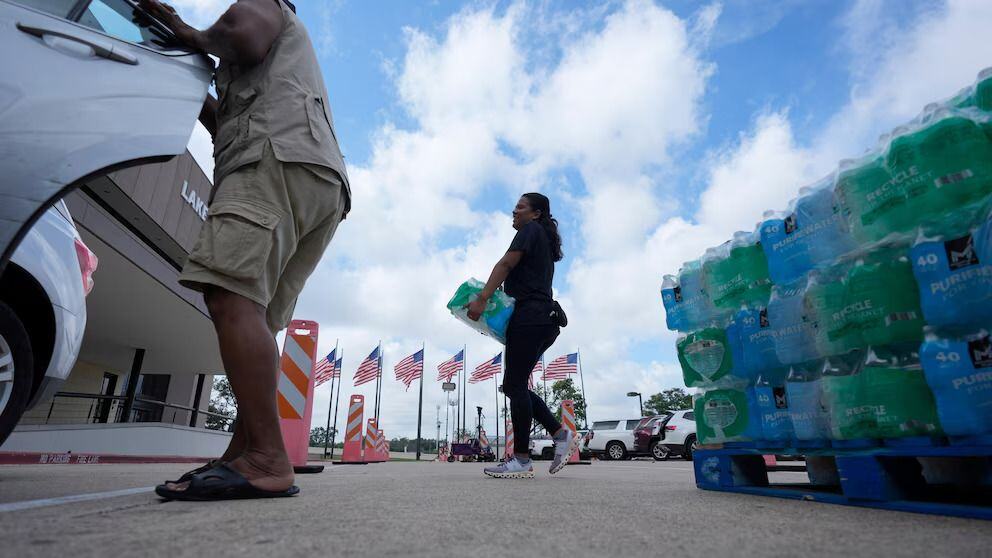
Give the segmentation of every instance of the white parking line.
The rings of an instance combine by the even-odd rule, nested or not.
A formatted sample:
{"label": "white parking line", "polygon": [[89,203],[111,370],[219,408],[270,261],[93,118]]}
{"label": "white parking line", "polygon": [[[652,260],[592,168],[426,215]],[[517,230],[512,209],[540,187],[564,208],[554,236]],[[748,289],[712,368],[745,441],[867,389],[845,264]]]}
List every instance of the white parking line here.
{"label": "white parking line", "polygon": [[151,492],[155,487],[148,487],[134,488],[114,491],[74,495],[52,498],[42,499],[0,504],[0,513],[36,508],[87,501],[106,499],[142,493]]}

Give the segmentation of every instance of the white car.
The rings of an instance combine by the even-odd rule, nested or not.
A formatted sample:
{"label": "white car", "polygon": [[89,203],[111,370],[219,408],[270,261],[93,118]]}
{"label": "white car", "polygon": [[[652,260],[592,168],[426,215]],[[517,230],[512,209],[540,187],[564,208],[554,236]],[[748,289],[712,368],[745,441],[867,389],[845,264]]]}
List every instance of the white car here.
{"label": "white car", "polygon": [[64,202],[60,201],[31,228],[0,277],[0,445],[6,439],[24,412],[43,400],[48,399],[68,376],[78,356],[86,323],[85,297],[93,286],[92,276],[97,266],[97,259],[80,238]]}
{"label": "white car", "polygon": [[673,411],[672,416],[664,423],[664,427],[661,431],[661,443],[674,455],[680,455],[686,460],[692,460],[693,453],[698,447],[695,418],[693,409]]}
{"label": "white car", "polygon": [[98,177],[126,167],[169,160],[185,151],[211,82],[214,66],[208,56],[178,45],[172,32],[138,8],[135,0],[0,0],[0,52],[4,53],[0,79],[0,211],[0,274],[31,228],[63,195]]}
{"label": "white car", "polygon": [[593,423],[591,431],[588,436],[587,448],[592,454],[605,459],[616,460],[628,459],[634,451],[634,430],[642,419],[631,419],[598,421]]}

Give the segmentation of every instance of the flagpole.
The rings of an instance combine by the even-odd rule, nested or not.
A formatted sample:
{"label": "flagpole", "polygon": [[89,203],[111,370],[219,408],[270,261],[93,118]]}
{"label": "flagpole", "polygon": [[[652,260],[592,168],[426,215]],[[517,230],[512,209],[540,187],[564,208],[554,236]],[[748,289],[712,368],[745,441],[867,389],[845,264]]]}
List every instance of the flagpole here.
{"label": "flagpole", "polygon": [[542,370],[542,398],[546,406],[547,404],[547,387],[546,370],[545,355],[543,352],[541,356]]}
{"label": "flagpole", "polygon": [[587,401],[584,386],[584,379],[582,371],[581,358],[580,350],[577,347],[577,363],[580,376],[581,387],[582,391],[583,399],[583,408],[585,427],[588,431],[588,422]]}
{"label": "flagpole", "polygon": [[424,363],[426,362],[425,343],[422,342],[422,354],[419,397],[418,410],[417,444],[416,457],[417,461],[421,460],[421,429],[422,415],[423,393],[423,389]]}
{"label": "flagpole", "polygon": [[469,362],[467,358],[467,345],[463,345],[463,366],[464,372],[462,386],[462,397],[461,422],[462,420],[461,429],[462,433],[464,433],[466,424],[466,402],[465,400],[467,396],[467,363]]}
{"label": "flagpole", "polygon": [[339,339],[336,339],[336,343],[334,353],[334,361],[331,363],[332,375],[331,391],[329,399],[327,422],[325,430],[324,452],[323,454],[325,458],[328,456],[328,448],[330,437],[331,414],[332,412],[334,398],[335,374],[336,369],[335,369]]}
{"label": "flagpole", "polygon": [[[335,397],[334,421],[333,432],[331,441],[330,456],[333,460],[337,426],[337,418],[339,411],[340,389],[343,378],[339,376],[337,384],[337,394]],[[343,368],[343,348],[341,351],[342,370]],[[334,373],[337,374],[336,363],[335,364],[335,369]]]}
{"label": "flagpole", "polygon": [[[495,433],[496,451],[494,457],[499,455],[499,401],[499,388],[498,375],[494,373],[495,400],[494,413],[496,426]],[[505,350],[502,356],[501,366],[504,370],[505,375]]]}
{"label": "flagpole", "polygon": [[379,415],[380,403],[381,383],[382,369],[383,355],[381,345],[381,339],[378,346],[377,373],[377,377],[375,399],[374,416],[376,423],[376,427],[379,428]]}

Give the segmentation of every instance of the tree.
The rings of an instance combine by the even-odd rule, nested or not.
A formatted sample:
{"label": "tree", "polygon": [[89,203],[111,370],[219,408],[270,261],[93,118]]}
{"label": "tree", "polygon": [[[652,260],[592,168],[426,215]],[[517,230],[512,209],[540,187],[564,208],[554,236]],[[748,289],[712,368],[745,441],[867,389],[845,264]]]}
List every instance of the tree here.
{"label": "tree", "polygon": [[563,380],[560,380],[552,384],[552,388],[550,396],[549,406],[553,411],[557,419],[561,421],[561,402],[565,400],[572,400],[575,413],[576,427],[579,428],[585,423],[586,415],[586,409],[584,399],[571,378]]}
{"label": "tree", "polygon": [[324,427],[316,427],[311,429],[310,434],[309,446],[314,447],[323,447],[325,440],[330,440],[327,437],[328,430]]}
{"label": "tree", "polygon": [[216,430],[229,430],[233,423],[233,419],[236,413],[236,405],[233,391],[227,378],[225,377],[214,378],[211,397],[208,407],[209,412],[231,417],[229,420],[207,415],[205,424],[206,428]]}
{"label": "tree", "polygon": [[666,411],[672,411],[692,408],[692,397],[682,388],[677,387],[667,389],[659,393],[653,395],[644,403],[645,413],[660,414]]}

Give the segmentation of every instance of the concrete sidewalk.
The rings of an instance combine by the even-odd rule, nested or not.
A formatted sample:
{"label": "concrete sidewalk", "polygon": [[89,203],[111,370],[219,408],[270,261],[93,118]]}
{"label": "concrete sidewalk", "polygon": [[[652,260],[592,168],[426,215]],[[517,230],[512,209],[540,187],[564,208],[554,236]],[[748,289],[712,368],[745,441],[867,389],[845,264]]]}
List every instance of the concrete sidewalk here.
{"label": "concrete sidewalk", "polygon": [[[514,552],[516,556],[691,556],[697,558],[723,556],[982,556],[992,548],[992,523],[701,491],[694,487],[690,462],[664,462],[601,462],[590,466],[567,468],[556,477],[546,474],[547,462],[537,462],[538,477],[533,480],[499,480],[482,477],[480,464],[411,463],[399,462],[362,466],[329,466],[323,474],[297,477],[302,494],[293,499],[212,503],[162,502],[150,492],[0,513],[0,535],[4,539],[3,555],[23,557],[60,555],[113,557],[142,556],[492,556]],[[29,500],[147,487],[180,474],[182,465],[0,466],[0,509]]]}

